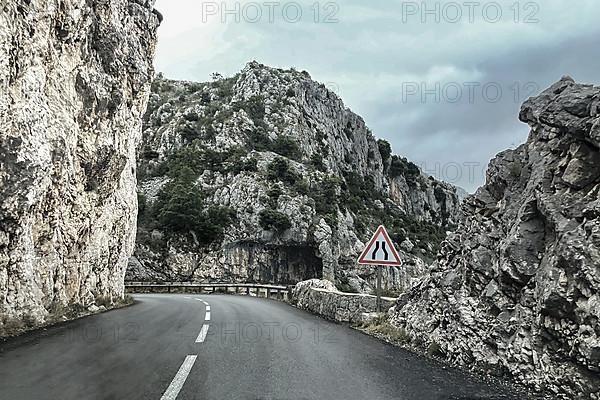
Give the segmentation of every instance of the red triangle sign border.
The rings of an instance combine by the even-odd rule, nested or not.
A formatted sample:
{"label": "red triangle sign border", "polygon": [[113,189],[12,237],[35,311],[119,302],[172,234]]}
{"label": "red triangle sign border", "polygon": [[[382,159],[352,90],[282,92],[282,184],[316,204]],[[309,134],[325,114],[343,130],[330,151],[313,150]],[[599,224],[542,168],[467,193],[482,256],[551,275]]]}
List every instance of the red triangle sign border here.
{"label": "red triangle sign border", "polygon": [[[384,226],[380,225],[375,232],[358,259],[358,264],[365,265],[376,265],[397,266],[401,266],[402,262],[387,232]],[[381,234],[382,234],[386,243],[387,243],[393,257],[397,261],[380,261],[366,260],[365,258],[369,253],[373,245],[377,238]]]}

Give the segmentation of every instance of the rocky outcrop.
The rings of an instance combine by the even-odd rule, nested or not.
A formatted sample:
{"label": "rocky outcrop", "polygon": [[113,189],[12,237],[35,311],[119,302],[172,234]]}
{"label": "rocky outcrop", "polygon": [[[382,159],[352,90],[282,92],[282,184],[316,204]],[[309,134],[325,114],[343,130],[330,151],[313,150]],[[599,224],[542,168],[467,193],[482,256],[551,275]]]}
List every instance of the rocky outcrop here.
{"label": "rocky outcrop", "polygon": [[533,388],[554,394],[553,398],[600,399],[600,189],[600,87],[575,83],[569,78],[564,78],[539,96],[528,101],[522,107],[520,118],[531,126],[531,133],[526,143],[519,148],[501,153],[490,163],[486,184],[464,203],[465,219],[444,245],[433,273],[400,298],[390,314],[393,323],[404,328],[417,344],[425,346],[436,344],[451,362],[496,374],[508,375]]}
{"label": "rocky outcrop", "polygon": [[135,150],[141,135],[141,118],[146,108],[153,73],[152,64],[158,21],[150,0],[95,2],[65,0],[54,2],[17,0],[3,3],[0,10],[0,163],[0,327],[0,334],[23,319],[33,326],[57,317],[67,309],[90,307],[98,299],[107,304],[122,298],[124,290],[123,281],[127,260],[133,250],[137,211],[135,169]]}
{"label": "rocky outcrop", "polygon": [[[355,258],[377,224],[385,223],[398,244],[408,238],[413,246],[403,254],[406,267],[387,270],[383,280],[390,289],[402,290],[426,271],[425,258],[433,256],[447,229],[457,221],[458,201],[454,187],[423,175],[415,165],[391,153],[389,144],[375,139],[361,118],[347,109],[339,98],[304,72],[270,68],[252,61],[235,77],[204,83],[171,81],[159,76],[155,81],[146,120],[139,164],[141,196],[148,206],[141,216],[136,252],[127,277],[132,280],[258,281],[292,284],[307,279],[324,277],[345,288],[360,291],[370,291],[375,281],[375,269],[357,267]],[[227,218],[211,218],[211,213],[234,216],[229,224],[221,224]],[[200,237],[199,230],[216,233],[209,238]],[[201,202],[188,201],[192,192]],[[179,224],[172,223],[182,215],[187,215]],[[197,229],[186,229],[197,219]],[[190,213],[191,203],[200,210]]]}
{"label": "rocky outcrop", "polygon": [[[366,294],[346,293],[338,291],[331,281],[323,280],[313,279],[298,283],[292,291],[292,295],[290,301],[294,306],[334,321],[356,323],[363,322],[370,317],[371,314],[376,312],[377,307],[376,296]],[[394,299],[390,298],[382,297],[381,302],[382,310],[388,310],[394,303]]]}

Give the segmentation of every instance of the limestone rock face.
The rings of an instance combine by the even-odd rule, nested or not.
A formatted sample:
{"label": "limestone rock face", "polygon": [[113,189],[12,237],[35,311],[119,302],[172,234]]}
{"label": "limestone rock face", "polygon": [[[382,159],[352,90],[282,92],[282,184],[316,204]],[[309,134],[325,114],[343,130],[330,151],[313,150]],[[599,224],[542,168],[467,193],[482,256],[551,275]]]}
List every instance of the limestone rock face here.
{"label": "limestone rock face", "polygon": [[135,170],[136,147],[141,135],[141,118],[146,108],[153,70],[152,61],[159,22],[150,0],[113,0],[108,2],[17,0],[2,3],[0,10],[0,184],[0,314],[3,318],[0,326],[13,320],[26,319],[37,325],[67,307],[90,307],[98,297],[114,301],[123,297],[123,281],[127,260],[134,247],[137,208]]}
{"label": "limestone rock face", "polygon": [[522,107],[520,118],[531,126],[531,133],[526,143],[519,148],[501,153],[490,164],[486,184],[464,202],[464,220],[445,243],[433,273],[400,298],[390,314],[393,323],[402,326],[421,345],[438,344],[451,362],[510,376],[536,389],[556,394],[555,398],[600,399],[600,194],[600,88],[576,83],[565,77],[539,96],[528,101]]}
{"label": "limestone rock face", "polygon": [[[251,62],[236,76],[207,83],[178,82],[156,77],[146,119],[139,164],[141,194],[147,203],[148,213],[142,215],[136,250],[127,278],[133,280],[262,281],[291,284],[307,279],[323,277],[351,290],[370,291],[375,281],[375,269],[357,267],[356,259],[364,244],[379,223],[385,223],[399,243],[407,237],[415,244],[403,256],[406,267],[386,270],[385,284],[400,291],[427,270],[426,257],[432,258],[445,233],[458,219],[459,203],[454,187],[421,174],[415,165],[391,153],[390,146],[376,140],[361,118],[346,108],[341,99],[305,72],[277,69]],[[161,190],[169,188],[172,194],[180,183],[189,192],[199,189],[205,210],[216,206],[231,209],[237,217],[210,243],[203,243],[197,232],[171,234],[164,227],[171,222],[164,210],[172,205],[173,196],[161,198]],[[282,220],[280,230],[265,224],[265,212]],[[152,230],[166,231],[163,240],[152,240]],[[182,181],[182,175],[189,175],[194,185]]]}

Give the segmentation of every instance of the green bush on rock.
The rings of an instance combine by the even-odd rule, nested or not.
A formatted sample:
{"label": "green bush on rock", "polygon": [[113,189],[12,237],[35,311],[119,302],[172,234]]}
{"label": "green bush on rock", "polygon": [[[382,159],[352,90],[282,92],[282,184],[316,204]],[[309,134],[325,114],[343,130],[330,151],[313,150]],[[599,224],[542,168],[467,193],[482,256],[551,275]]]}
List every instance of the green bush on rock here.
{"label": "green bush on rock", "polygon": [[292,227],[292,225],[287,215],[272,209],[266,209],[261,212],[259,216],[259,222],[261,227],[266,230],[273,230],[277,232],[282,232]]}

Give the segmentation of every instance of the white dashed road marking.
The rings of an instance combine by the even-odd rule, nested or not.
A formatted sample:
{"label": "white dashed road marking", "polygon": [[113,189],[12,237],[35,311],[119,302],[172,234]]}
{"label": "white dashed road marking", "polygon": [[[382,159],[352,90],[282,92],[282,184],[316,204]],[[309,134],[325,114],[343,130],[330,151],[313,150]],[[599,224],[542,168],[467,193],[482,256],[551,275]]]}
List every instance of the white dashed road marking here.
{"label": "white dashed road marking", "polygon": [[210,321],[211,317],[211,313],[210,311],[206,311],[205,315],[205,319],[206,321]]}
{"label": "white dashed road marking", "polygon": [[206,336],[208,332],[209,326],[208,324],[204,324],[202,327],[200,332],[196,340],[196,343],[203,343],[205,340]]}
{"label": "white dashed road marking", "polygon": [[161,398],[161,400],[174,400],[176,399],[186,380],[196,360],[197,356],[195,355],[188,355],[181,366],[176,375],[173,379],[171,383]]}

